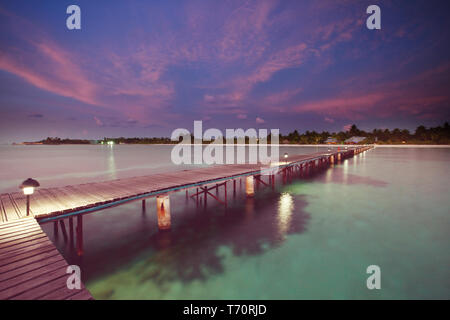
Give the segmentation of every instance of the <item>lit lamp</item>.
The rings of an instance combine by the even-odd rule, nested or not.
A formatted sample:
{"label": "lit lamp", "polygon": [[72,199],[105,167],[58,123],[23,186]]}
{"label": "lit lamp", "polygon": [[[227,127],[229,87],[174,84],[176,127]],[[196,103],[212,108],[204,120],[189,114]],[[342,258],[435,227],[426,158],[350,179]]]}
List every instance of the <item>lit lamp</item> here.
{"label": "lit lamp", "polygon": [[34,190],[35,188],[40,186],[39,182],[33,179],[29,178],[27,180],[23,181],[21,185],[20,184],[20,189],[22,189],[25,196],[26,195],[27,196],[26,200],[27,204],[27,216],[29,215],[30,209],[30,194],[31,196],[34,192]]}
{"label": "lit lamp", "polygon": [[286,153],[288,152],[284,153],[283,157],[285,160],[286,165],[287,163],[288,153]]}

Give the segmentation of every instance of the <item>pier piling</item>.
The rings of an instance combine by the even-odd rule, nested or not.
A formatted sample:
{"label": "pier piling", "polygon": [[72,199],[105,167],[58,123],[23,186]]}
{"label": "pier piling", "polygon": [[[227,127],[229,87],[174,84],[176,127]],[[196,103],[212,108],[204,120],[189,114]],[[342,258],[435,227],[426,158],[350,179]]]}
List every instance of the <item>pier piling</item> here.
{"label": "pier piling", "polygon": [[[171,227],[170,203],[170,200],[169,195],[160,195],[156,197],[157,208],[157,212],[158,226],[159,230],[169,230]],[[206,197],[205,195],[205,199],[206,201]]]}

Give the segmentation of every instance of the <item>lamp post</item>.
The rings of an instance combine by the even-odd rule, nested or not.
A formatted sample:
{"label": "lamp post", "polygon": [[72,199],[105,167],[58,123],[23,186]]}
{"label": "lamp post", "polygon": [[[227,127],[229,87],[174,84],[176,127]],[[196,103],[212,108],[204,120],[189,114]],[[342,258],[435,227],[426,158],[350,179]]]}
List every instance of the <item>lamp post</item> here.
{"label": "lamp post", "polygon": [[26,202],[27,210],[26,208],[27,214],[27,216],[29,216],[30,210],[30,194],[31,196],[34,192],[34,189],[40,186],[39,182],[33,179],[29,178],[27,180],[23,181],[19,188],[23,190],[24,195],[26,195]]}

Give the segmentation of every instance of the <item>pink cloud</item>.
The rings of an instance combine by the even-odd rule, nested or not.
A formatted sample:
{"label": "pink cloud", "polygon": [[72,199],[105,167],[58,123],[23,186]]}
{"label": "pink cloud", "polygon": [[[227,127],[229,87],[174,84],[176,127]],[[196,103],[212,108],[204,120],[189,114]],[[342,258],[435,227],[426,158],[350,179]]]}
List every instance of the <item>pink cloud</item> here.
{"label": "pink cloud", "polygon": [[245,114],[239,114],[235,117],[237,117],[237,119],[247,119],[247,115]]}
{"label": "pink cloud", "polygon": [[350,130],[352,126],[352,124],[346,124],[348,125],[344,125],[342,129],[344,129],[342,130],[346,132],[350,131]]}
{"label": "pink cloud", "polygon": [[303,89],[301,88],[296,88],[298,89],[286,90],[271,94],[265,97],[264,100],[267,103],[273,105],[278,105],[285,102],[289,100],[295,96],[299,93],[303,91]]}
{"label": "pink cloud", "polygon": [[98,118],[94,116],[94,119],[97,126],[103,126],[103,122]]}
{"label": "pink cloud", "polygon": [[359,118],[361,112],[366,112],[384,98],[386,96],[380,93],[376,93],[374,94],[368,94],[357,96],[341,97],[325,99],[317,101],[300,104],[294,107],[291,111],[298,112],[312,112],[329,115],[340,116],[345,116],[351,118]]}
{"label": "pink cloud", "polygon": [[333,123],[336,121],[334,119],[327,117],[326,118],[325,116],[324,121],[329,123]]}
{"label": "pink cloud", "polygon": [[256,122],[257,124],[261,124],[265,123],[265,120],[259,117],[256,117]]}
{"label": "pink cloud", "polygon": [[[43,42],[36,43],[32,41],[28,44],[35,48],[31,50],[23,50],[19,49],[2,51],[0,57],[0,69],[16,75],[35,86],[46,91],[93,105],[98,105],[99,101],[96,98],[97,85],[90,81],[87,77],[76,64],[72,63],[73,58],[66,52],[62,49],[48,41],[42,40]],[[34,51],[38,52],[35,55],[30,53]]]}

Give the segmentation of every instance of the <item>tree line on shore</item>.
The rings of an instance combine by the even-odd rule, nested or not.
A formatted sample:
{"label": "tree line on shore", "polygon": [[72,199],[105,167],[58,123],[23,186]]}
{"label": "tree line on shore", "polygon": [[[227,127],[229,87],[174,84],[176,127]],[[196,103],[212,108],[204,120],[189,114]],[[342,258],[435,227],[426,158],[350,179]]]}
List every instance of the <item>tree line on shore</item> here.
{"label": "tree line on shore", "polygon": [[[359,129],[356,125],[352,125],[350,130],[331,133],[327,131],[318,132],[314,131],[307,131],[301,134],[296,130],[288,134],[279,136],[279,142],[283,144],[320,144],[327,143],[331,139],[335,143],[345,143],[346,140],[352,137],[365,137],[359,144],[450,144],[450,127],[447,121],[441,126],[427,128],[422,125],[417,127],[415,131],[411,132],[406,129],[374,129],[368,132]],[[119,144],[177,144],[182,138],[178,141],[173,141],[169,138],[163,137],[144,138],[140,137],[128,138],[123,137],[115,138],[106,138],[99,140],[67,139],[63,139],[56,137],[49,137],[37,143],[42,144],[54,145],[63,144],[106,144],[110,143]],[[272,139],[270,135],[266,138],[269,144]],[[249,143],[250,139],[246,136],[245,143]],[[193,137],[191,137],[191,142],[194,142]],[[211,141],[203,141],[208,144]],[[234,142],[237,143],[237,138]]]}
{"label": "tree line on shore", "polygon": [[358,143],[361,144],[446,144],[450,144],[450,127],[447,121],[443,126],[432,127],[428,128],[422,125],[418,126],[413,133],[406,129],[400,129],[396,128],[392,130],[386,129],[374,129],[369,132],[359,129],[356,125],[352,125],[350,130],[330,133],[326,131],[320,133],[313,131],[307,131],[303,134],[299,134],[297,129],[287,135],[280,137],[280,141],[284,141],[288,143],[301,144],[318,144],[325,143],[328,138],[333,138],[338,143],[343,143],[348,139],[352,137],[362,137],[366,138]]}

